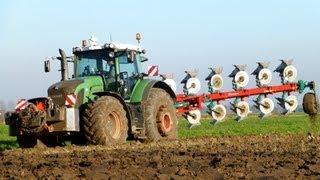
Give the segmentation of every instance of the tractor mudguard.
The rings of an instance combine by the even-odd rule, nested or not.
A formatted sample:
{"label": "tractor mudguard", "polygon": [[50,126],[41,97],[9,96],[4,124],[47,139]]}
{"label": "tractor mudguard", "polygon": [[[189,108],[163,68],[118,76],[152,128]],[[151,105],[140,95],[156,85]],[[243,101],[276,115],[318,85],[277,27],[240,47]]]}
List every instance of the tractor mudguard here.
{"label": "tractor mudguard", "polygon": [[[153,87],[162,89],[166,91],[171,97],[174,101],[176,99],[176,95],[169,85],[162,81],[157,81],[153,86]],[[149,96],[149,92],[148,90],[148,94]]]}
{"label": "tractor mudguard", "polygon": [[148,98],[150,91],[153,88],[159,88],[165,90],[175,101],[176,97],[176,96],[172,89],[171,90],[170,86],[165,83],[161,81],[151,80],[144,79],[139,82],[133,90],[130,101],[132,103],[140,103],[144,100]]}

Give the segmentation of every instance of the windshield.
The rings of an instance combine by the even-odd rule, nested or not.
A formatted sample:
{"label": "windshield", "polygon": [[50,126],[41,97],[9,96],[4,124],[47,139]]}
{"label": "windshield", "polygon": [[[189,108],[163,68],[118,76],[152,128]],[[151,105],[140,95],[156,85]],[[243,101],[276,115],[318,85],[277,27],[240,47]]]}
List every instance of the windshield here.
{"label": "windshield", "polygon": [[107,52],[108,51],[104,51],[100,50],[98,51],[88,51],[77,56],[76,70],[75,75],[76,73],[76,77],[80,77],[89,76],[100,74],[107,76],[111,76],[115,74],[114,62],[113,59],[109,58]]}

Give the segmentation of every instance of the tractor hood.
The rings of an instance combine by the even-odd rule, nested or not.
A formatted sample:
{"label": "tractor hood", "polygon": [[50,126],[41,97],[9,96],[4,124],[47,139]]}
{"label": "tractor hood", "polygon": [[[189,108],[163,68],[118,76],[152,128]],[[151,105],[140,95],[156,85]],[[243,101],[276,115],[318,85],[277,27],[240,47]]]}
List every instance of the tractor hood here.
{"label": "tractor hood", "polygon": [[75,80],[62,81],[54,84],[48,88],[48,96],[53,99],[53,102],[58,105],[62,107],[65,103],[65,96],[72,94],[75,94],[75,92],[77,88],[80,84],[84,83],[84,80],[80,79],[73,79]]}
{"label": "tractor hood", "polygon": [[102,78],[99,76],[87,76],[89,77],[85,77],[64,81],[63,81],[56,83],[49,87],[48,92],[48,96],[53,100],[54,104],[59,105],[60,107],[65,105],[65,97],[68,95],[76,95],[77,103],[76,102],[76,107],[78,107],[82,104],[87,102],[88,100],[93,98],[93,93],[98,92],[102,92],[104,89],[104,84]]}

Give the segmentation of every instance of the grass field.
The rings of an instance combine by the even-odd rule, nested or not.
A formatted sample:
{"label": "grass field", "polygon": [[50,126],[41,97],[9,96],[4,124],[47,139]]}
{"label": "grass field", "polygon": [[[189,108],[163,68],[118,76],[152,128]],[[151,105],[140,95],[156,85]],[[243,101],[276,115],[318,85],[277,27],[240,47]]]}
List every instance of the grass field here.
{"label": "grass field", "polygon": [[17,138],[13,137],[8,136],[9,132],[8,131],[8,127],[5,125],[0,123],[0,151],[7,149],[11,149],[19,147],[18,146],[18,144],[16,143],[16,139]]}
{"label": "grass field", "polygon": [[[320,131],[320,121],[310,122],[308,115],[296,114],[295,115],[285,116],[272,116],[267,118],[261,119],[255,116],[249,117],[243,121],[237,122],[230,118],[225,121],[225,122],[213,125],[209,119],[201,120],[202,124],[191,129],[187,127],[188,123],[184,120],[179,120],[179,138],[187,138],[209,136],[238,136],[249,135],[272,134],[305,134],[310,132],[317,135]],[[16,138],[8,136],[8,127],[3,124],[0,124],[0,150],[17,148]]]}
{"label": "grass field", "polygon": [[309,132],[317,134],[316,133],[320,132],[320,121],[310,121],[308,115],[296,114],[296,115],[282,116],[272,116],[262,119],[255,116],[251,116],[244,120],[238,122],[230,118],[224,122],[213,125],[210,120],[203,120],[200,126],[193,127],[190,131],[187,127],[187,121],[180,121],[179,128],[179,138],[187,138],[209,136],[238,136],[249,135],[282,134],[305,134]]}

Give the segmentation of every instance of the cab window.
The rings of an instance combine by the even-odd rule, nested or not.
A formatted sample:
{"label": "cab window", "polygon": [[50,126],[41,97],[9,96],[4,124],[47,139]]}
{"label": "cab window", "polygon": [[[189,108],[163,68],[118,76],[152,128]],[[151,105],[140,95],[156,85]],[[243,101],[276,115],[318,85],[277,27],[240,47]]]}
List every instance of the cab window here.
{"label": "cab window", "polygon": [[130,62],[128,62],[128,57],[126,56],[121,56],[119,57],[118,58],[118,59],[120,67],[120,73],[125,72],[127,73],[129,77],[130,77],[136,74],[137,73],[137,69],[134,63]]}

